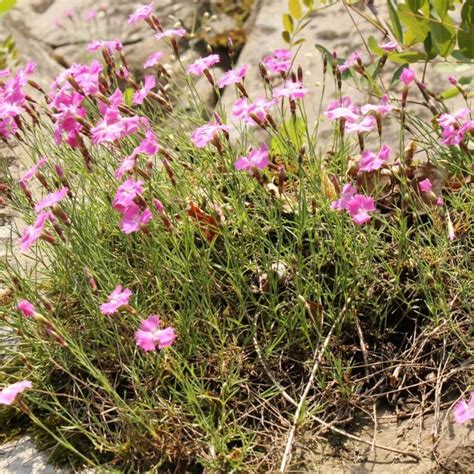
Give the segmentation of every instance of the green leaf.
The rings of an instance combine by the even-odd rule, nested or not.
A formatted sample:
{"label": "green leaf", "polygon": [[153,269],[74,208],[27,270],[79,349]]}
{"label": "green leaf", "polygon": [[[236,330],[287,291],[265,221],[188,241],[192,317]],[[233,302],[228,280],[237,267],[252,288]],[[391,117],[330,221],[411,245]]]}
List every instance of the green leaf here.
{"label": "green leaf", "polygon": [[403,45],[403,31],[399,16],[397,10],[397,5],[395,0],[387,0],[388,7],[389,11],[389,15],[391,20],[391,29],[393,34],[399,43]]}
{"label": "green leaf", "polygon": [[291,15],[292,15],[294,19],[299,20],[303,14],[302,9],[300,2],[300,0],[289,0],[289,11]]}
{"label": "green leaf", "polygon": [[400,19],[405,27],[407,28],[416,42],[423,42],[426,37],[430,31],[430,23],[429,18],[426,18],[419,13],[414,13],[407,5],[403,4],[398,4],[398,11]]}
{"label": "green leaf", "polygon": [[124,101],[127,106],[131,106],[132,104],[134,92],[135,92],[133,88],[131,87],[129,87],[125,89],[124,94]]}
{"label": "green leaf", "polygon": [[466,25],[470,25],[474,24],[474,0],[466,0],[466,1],[462,8],[461,13],[462,23]]}
{"label": "green leaf", "polygon": [[406,3],[410,9],[411,10],[414,12],[416,12],[422,7],[426,0],[406,0]]}
{"label": "green leaf", "polygon": [[424,48],[427,54],[427,59],[433,59],[437,56],[438,52],[434,46],[432,41],[431,38],[431,33],[429,33],[425,39],[424,42]]}
{"label": "green leaf", "polygon": [[459,94],[459,90],[455,87],[452,87],[440,93],[440,97],[443,99],[449,99],[454,97],[458,95]]}
{"label": "green leaf", "polygon": [[368,39],[368,46],[371,52],[375,55],[379,56],[383,56],[385,53],[385,51],[381,48],[379,47],[377,42],[373,36],[369,36]]}
{"label": "green leaf", "polygon": [[432,20],[430,24],[431,38],[434,47],[442,57],[446,57],[450,55],[456,44],[456,31],[451,19],[447,15],[442,21]]}
{"label": "green leaf", "polygon": [[295,119],[293,117],[279,127],[279,135],[272,138],[271,145],[271,153],[277,155],[284,155],[288,147],[288,140],[293,147],[299,149],[302,145],[302,140],[306,133],[306,127],[305,122],[300,116]]}
{"label": "green leaf", "polygon": [[446,16],[448,11],[449,5],[449,4],[448,0],[431,0],[434,11],[437,13],[440,19],[444,19]]}
{"label": "green leaf", "polygon": [[16,4],[16,0],[0,0],[0,15],[4,14],[13,8]]}
{"label": "green leaf", "polygon": [[309,9],[311,9],[311,11],[314,7],[314,0],[302,0],[304,5]]}
{"label": "green leaf", "polygon": [[465,24],[461,24],[460,30],[458,31],[458,35],[457,37],[458,41],[458,45],[462,54],[470,59],[474,59],[474,24],[469,25]]}
{"label": "green leaf", "polygon": [[291,43],[291,39],[290,35],[288,31],[283,31],[282,34],[283,41],[289,44]]}
{"label": "green leaf", "polygon": [[428,56],[424,53],[418,52],[403,52],[401,53],[390,53],[388,57],[392,61],[399,63],[405,64],[406,63],[413,63],[421,60],[425,60]]}
{"label": "green leaf", "polygon": [[293,19],[290,14],[285,13],[282,17],[282,20],[285,31],[289,32],[290,34],[293,33],[294,29],[294,24]]}

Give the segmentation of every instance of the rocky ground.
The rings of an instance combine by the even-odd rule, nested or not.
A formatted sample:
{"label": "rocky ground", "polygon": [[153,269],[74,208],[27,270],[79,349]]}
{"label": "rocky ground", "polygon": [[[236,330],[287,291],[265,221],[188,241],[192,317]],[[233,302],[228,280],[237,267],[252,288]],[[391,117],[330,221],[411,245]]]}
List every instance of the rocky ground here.
{"label": "rocky ground", "polygon": [[[4,29],[13,35],[22,59],[34,59],[38,64],[39,82],[47,85],[51,77],[74,62],[88,59],[86,44],[93,39],[122,38],[131,67],[138,69],[150,53],[156,51],[156,42],[144,27],[130,28],[124,21],[133,6],[129,0],[18,0],[18,7],[2,20]],[[472,432],[465,428],[453,425],[448,412],[443,412],[441,435],[437,448],[437,460],[431,454],[433,443],[431,437],[432,416],[395,423],[393,415],[379,418],[375,437],[371,425],[356,430],[357,435],[381,444],[417,451],[423,460],[419,463],[409,462],[404,457],[357,443],[338,440],[329,444],[312,438],[311,432],[306,433],[299,442],[295,464],[297,470],[328,473],[339,472],[377,473],[402,472],[425,473],[434,472],[472,472],[470,462],[474,457]],[[287,11],[287,2],[282,0],[254,0],[252,8],[246,9],[251,2],[185,0],[156,2],[159,16],[165,24],[173,25],[179,19],[190,32],[194,30],[207,11],[218,16],[211,18],[189,44],[182,44],[186,51],[183,60],[188,61],[205,51],[204,41],[211,42],[217,49],[224,44],[230,34],[236,43],[244,46],[239,58],[239,63],[249,63],[251,67],[246,86],[255,98],[262,90],[258,69],[258,59],[284,44],[281,38],[281,15]],[[314,44],[320,43],[344,56],[363,46],[360,37],[355,33],[352,21],[342,6],[336,6],[317,12],[305,35],[307,39],[298,54],[297,62],[303,66],[305,73],[305,83],[312,91],[307,107],[311,122],[316,123],[320,103],[322,59]],[[0,473],[44,473],[67,472],[48,465],[46,456],[37,452],[29,439],[25,437],[0,447]],[[11,225],[22,225],[14,219],[14,213],[0,202],[0,254],[5,255],[5,249],[12,241]],[[14,167],[17,173],[29,166],[20,149],[11,150],[3,146],[0,150],[0,158]],[[196,85],[211,108],[215,99],[210,92],[206,81]],[[356,18],[362,34],[373,33],[371,25]],[[361,92],[351,88],[345,92],[355,100],[363,98]],[[85,20],[92,7],[100,11],[95,20]],[[222,98],[223,104],[231,104],[235,97],[228,91]],[[442,74],[437,76],[436,86],[441,89],[447,86]],[[172,70],[174,59],[170,56],[165,60]],[[73,9],[72,17],[66,16]]]}

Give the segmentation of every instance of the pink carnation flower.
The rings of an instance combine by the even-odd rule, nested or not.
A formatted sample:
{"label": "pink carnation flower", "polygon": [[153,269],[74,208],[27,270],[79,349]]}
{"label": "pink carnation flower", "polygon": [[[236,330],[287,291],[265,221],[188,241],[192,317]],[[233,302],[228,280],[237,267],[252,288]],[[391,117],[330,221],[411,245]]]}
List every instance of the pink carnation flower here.
{"label": "pink carnation flower", "polygon": [[146,225],[152,218],[152,214],[150,210],[146,207],[143,211],[137,204],[132,204],[128,207],[122,211],[122,219],[120,223],[120,229],[127,235],[131,233],[139,231],[142,225]]}
{"label": "pink carnation flower", "polygon": [[187,32],[184,28],[181,28],[177,29],[171,29],[165,30],[156,34],[155,37],[158,40],[164,38],[183,37]]}
{"label": "pink carnation flower", "polygon": [[377,45],[386,52],[391,52],[396,50],[398,46],[398,44],[394,41],[387,41],[387,42]]}
{"label": "pink carnation flower", "polygon": [[226,125],[222,124],[214,123],[209,123],[197,128],[192,132],[191,139],[194,145],[198,148],[203,148],[209,143],[213,141],[218,136],[221,131],[227,133],[230,131],[230,127]]}
{"label": "pink carnation flower", "polygon": [[249,66],[246,64],[240,68],[236,70],[229,70],[219,79],[218,84],[219,88],[220,88],[241,82],[247,73]]}
{"label": "pink carnation flower", "polygon": [[362,152],[359,168],[360,171],[370,172],[381,168],[389,158],[391,150],[388,145],[383,145],[377,155],[375,153],[366,150]]}
{"label": "pink carnation flower", "polygon": [[41,201],[36,204],[35,209],[36,212],[39,212],[47,208],[54,207],[66,196],[69,191],[69,187],[65,187],[53,192],[44,197]]}
{"label": "pink carnation flower", "polygon": [[220,60],[219,55],[215,54],[212,54],[206,57],[197,59],[195,62],[187,66],[187,73],[195,75],[201,75],[203,72],[219,62]]}
{"label": "pink carnation flower", "polygon": [[289,80],[285,82],[283,87],[278,88],[274,89],[274,94],[273,94],[275,98],[287,97],[292,100],[300,99],[304,98],[307,93],[308,93],[308,89],[303,87],[302,83],[298,81],[294,82]]}
{"label": "pink carnation flower", "polygon": [[155,348],[163,349],[164,347],[171,346],[176,338],[175,330],[171,327],[168,327],[163,330],[159,329],[160,321],[159,317],[156,315],[150,315],[149,317],[141,322],[139,329],[135,332],[136,343],[138,347],[145,351],[152,351],[157,349]]}
{"label": "pink carnation flower", "polygon": [[156,65],[162,59],[163,55],[163,53],[159,51],[158,52],[152,53],[147,59],[144,64],[144,68],[150,68]]}
{"label": "pink carnation flower", "polygon": [[404,68],[399,79],[407,86],[413,81],[415,77],[415,73],[414,70],[409,67],[405,68]]}
{"label": "pink carnation flower", "polygon": [[376,209],[374,200],[372,197],[366,196],[359,194],[355,194],[348,202],[346,206],[347,211],[352,218],[355,223],[360,225],[370,221],[371,217],[368,212],[374,212]]}
{"label": "pink carnation flower", "polygon": [[42,157],[36,164],[23,174],[19,180],[19,184],[20,183],[24,185],[37,173],[38,169],[44,165],[46,163],[47,159],[46,157]]}
{"label": "pink carnation flower", "polygon": [[106,315],[110,315],[115,313],[120,307],[129,304],[129,300],[132,294],[131,290],[127,288],[123,289],[122,285],[118,285],[112,293],[110,294],[106,303],[101,304],[100,309],[102,314]]}
{"label": "pink carnation flower", "polygon": [[347,205],[351,198],[355,195],[357,191],[355,187],[350,183],[344,185],[342,190],[341,195],[339,199],[331,203],[331,208],[337,210],[345,210]]}
{"label": "pink carnation flower", "polygon": [[288,72],[291,67],[291,52],[287,49],[277,49],[270,55],[264,58],[263,58],[262,62],[269,71],[274,74],[284,73]]}
{"label": "pink carnation flower", "polygon": [[143,193],[143,189],[142,185],[145,184],[143,180],[134,181],[133,179],[128,179],[119,187],[117,191],[112,204],[114,208],[120,212],[124,212],[128,207],[135,204],[134,201],[135,198]]}
{"label": "pink carnation flower", "polygon": [[136,162],[136,155],[137,154],[133,153],[131,155],[126,157],[122,160],[118,169],[116,170],[114,175],[116,179],[120,179],[127,173],[133,170],[134,167]]}
{"label": "pink carnation flower", "polygon": [[144,100],[156,85],[156,80],[155,76],[151,75],[146,75],[144,78],[143,87],[135,92],[133,98],[133,104],[138,105],[142,104]]}
{"label": "pink carnation flower", "polygon": [[150,130],[146,132],[145,138],[141,142],[139,146],[135,148],[134,152],[146,154],[150,156],[156,155],[160,151],[160,146],[153,131]]}
{"label": "pink carnation flower", "polygon": [[120,51],[123,47],[122,43],[118,40],[95,40],[89,44],[87,48],[88,52],[95,52],[103,48],[107,49],[111,54],[115,51]]}
{"label": "pink carnation flower", "polygon": [[23,253],[27,252],[32,245],[39,239],[43,231],[46,221],[50,218],[51,214],[48,212],[43,212],[38,215],[34,224],[26,227],[23,231],[20,239],[21,245],[21,250]]}
{"label": "pink carnation flower", "polygon": [[384,95],[381,100],[379,104],[367,104],[363,105],[360,109],[362,114],[367,114],[372,111],[377,112],[383,117],[387,115],[392,112],[393,108],[389,102],[388,96]]}
{"label": "pink carnation flower", "polygon": [[356,122],[359,118],[359,112],[357,107],[348,96],[345,96],[340,99],[333,101],[329,104],[324,113],[329,120],[335,120],[343,118],[347,121],[352,122]]}
{"label": "pink carnation flower", "polygon": [[351,67],[358,63],[361,59],[361,54],[359,51],[355,51],[344,63],[339,66],[340,71],[343,72],[347,70]]}
{"label": "pink carnation flower", "polygon": [[24,381],[17,382],[8,386],[4,388],[0,391],[0,404],[7,405],[12,405],[18,395],[28,389],[32,388],[32,382],[26,380],[22,380]]}
{"label": "pink carnation flower", "polygon": [[243,156],[238,159],[235,163],[235,168],[238,170],[248,170],[250,171],[254,168],[263,169],[267,167],[269,163],[269,155],[267,146],[265,144],[261,144],[259,148],[250,152],[247,156]]}
{"label": "pink carnation flower", "polygon": [[1,69],[0,72],[0,78],[4,78],[9,76],[11,73],[10,69]]}
{"label": "pink carnation flower", "polygon": [[461,424],[465,423],[465,422],[470,420],[474,420],[474,391],[471,391],[470,398],[469,402],[467,402],[463,399],[458,402],[455,406],[453,411],[456,423]]}
{"label": "pink carnation flower", "polygon": [[357,133],[369,132],[375,129],[377,123],[376,118],[372,115],[368,115],[364,117],[363,116],[362,120],[355,122],[347,121],[345,125],[345,132],[350,133],[356,132]]}
{"label": "pink carnation flower", "polygon": [[95,127],[91,129],[92,141],[95,144],[99,144],[107,142],[112,142],[136,132],[140,125],[140,117],[136,116],[123,118],[115,107],[110,107],[105,110],[104,117]]}
{"label": "pink carnation flower", "polygon": [[36,310],[33,304],[28,301],[29,300],[23,299],[18,302],[17,309],[26,317],[32,317],[36,314]]}
{"label": "pink carnation flower", "polygon": [[432,184],[429,178],[427,178],[419,182],[419,187],[421,192],[425,192],[425,193],[433,191],[432,190]]}
{"label": "pink carnation flower", "polygon": [[146,5],[141,5],[136,9],[134,13],[130,14],[128,20],[128,24],[133,25],[137,23],[139,21],[148,19],[151,15],[153,11],[153,3],[151,2],[150,4]]}
{"label": "pink carnation flower", "polygon": [[277,98],[269,101],[263,96],[258,98],[253,103],[248,103],[245,98],[238,99],[234,104],[232,110],[232,114],[236,117],[242,120],[249,125],[253,126],[258,125],[252,117],[253,114],[261,123],[266,121],[268,110],[277,103]]}

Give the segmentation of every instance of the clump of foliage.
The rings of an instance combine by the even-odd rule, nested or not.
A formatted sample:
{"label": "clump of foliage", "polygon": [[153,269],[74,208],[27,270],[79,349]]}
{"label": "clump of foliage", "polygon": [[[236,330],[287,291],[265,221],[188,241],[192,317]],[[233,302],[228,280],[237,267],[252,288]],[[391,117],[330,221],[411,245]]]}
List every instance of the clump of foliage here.
{"label": "clump of foliage", "polygon": [[[384,63],[370,73],[359,52],[344,61],[324,52],[323,91],[324,115],[332,125],[332,147],[318,151],[319,123],[312,130],[305,110],[303,72],[291,50],[280,50],[262,59],[260,69],[267,96],[257,98],[245,84],[246,66],[236,67],[219,78],[213,73],[220,56],[211,54],[182,69],[191,93],[187,100],[160,64],[160,51],[149,57],[142,85],[132,79],[120,41],[92,42],[88,50],[102,53],[103,62],[75,65],[57,77],[47,93],[33,79],[33,63],[11,74],[0,88],[0,104],[9,110],[0,121],[0,134],[8,145],[21,147],[35,163],[31,170],[9,181],[10,202],[29,225],[17,231],[22,251],[29,257],[28,264],[4,264],[3,279],[11,291],[1,307],[3,324],[15,331],[2,338],[2,420],[17,420],[20,409],[55,448],[62,447],[82,463],[136,471],[151,469],[254,471],[287,467],[293,436],[310,424],[316,432],[335,429],[344,434],[344,423],[359,418],[378,401],[395,405],[408,395],[428,401],[466,387],[471,369],[472,261],[473,238],[472,149],[474,126],[468,107],[451,114],[406,64],[399,73],[399,89],[387,90],[366,104],[356,104],[343,93],[343,79],[353,73],[372,87],[383,73]],[[213,116],[206,116],[190,77],[202,74],[219,96],[224,88],[236,89],[233,110],[217,109]],[[165,30],[149,5],[141,7],[128,18],[131,24],[145,20],[156,37],[180,56],[177,38],[187,35],[184,29]],[[411,97],[420,90],[434,121],[423,122],[412,109]],[[389,124],[398,124],[397,148],[384,137]],[[324,97],[329,84],[335,85],[336,100]]]}

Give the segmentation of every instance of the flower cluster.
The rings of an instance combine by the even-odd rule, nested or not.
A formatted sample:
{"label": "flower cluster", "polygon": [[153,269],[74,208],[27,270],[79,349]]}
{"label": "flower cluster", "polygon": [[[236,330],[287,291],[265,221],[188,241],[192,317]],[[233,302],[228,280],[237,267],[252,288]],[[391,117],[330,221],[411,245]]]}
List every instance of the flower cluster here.
{"label": "flower cluster", "polygon": [[357,189],[352,184],[348,183],[343,187],[340,198],[337,200],[332,202],[331,207],[336,210],[346,210],[347,212],[355,223],[360,225],[368,222],[371,218],[370,213],[376,210],[374,199],[372,197],[363,195],[357,193]]}
{"label": "flower cluster", "polygon": [[438,118],[437,121],[442,130],[440,143],[446,145],[459,145],[466,139],[468,135],[474,135],[474,120],[470,119],[470,110],[466,108],[463,108],[452,114],[446,113],[441,114]]}

